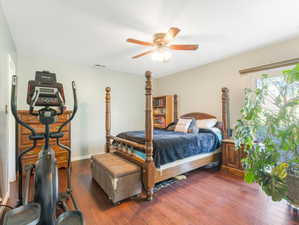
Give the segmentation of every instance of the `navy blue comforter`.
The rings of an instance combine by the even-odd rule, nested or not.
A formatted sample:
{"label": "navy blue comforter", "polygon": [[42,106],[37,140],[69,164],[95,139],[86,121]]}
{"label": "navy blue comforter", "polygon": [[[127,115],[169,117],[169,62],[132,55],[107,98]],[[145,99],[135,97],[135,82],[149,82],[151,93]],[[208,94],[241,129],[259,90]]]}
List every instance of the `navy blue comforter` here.
{"label": "navy blue comforter", "polygon": [[[181,159],[203,153],[208,153],[213,151],[217,149],[220,145],[220,141],[216,134],[210,130],[204,129],[200,129],[199,133],[185,133],[163,130],[154,130],[154,136],[153,140],[154,154],[153,154],[155,165],[158,169],[162,165]],[[145,144],[145,138],[144,131],[130,131],[118,134],[117,137],[133,141],[141,144]]]}

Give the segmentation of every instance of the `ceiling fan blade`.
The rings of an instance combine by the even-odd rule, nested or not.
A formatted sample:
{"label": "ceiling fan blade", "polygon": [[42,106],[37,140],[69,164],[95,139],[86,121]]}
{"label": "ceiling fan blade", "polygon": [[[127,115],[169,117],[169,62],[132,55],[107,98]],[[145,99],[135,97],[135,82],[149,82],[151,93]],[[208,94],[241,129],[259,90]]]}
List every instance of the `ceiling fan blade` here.
{"label": "ceiling fan blade", "polygon": [[179,45],[170,45],[169,48],[175,50],[196,50],[198,49],[198,45],[181,45],[177,44]]}
{"label": "ceiling fan blade", "polygon": [[150,54],[155,51],[154,48],[153,50],[149,50],[147,51],[132,57],[134,59],[138,58],[145,55]]}
{"label": "ceiling fan blade", "polygon": [[171,40],[175,38],[180,31],[180,29],[175,27],[171,27],[168,31],[166,35],[166,39],[167,39]]}
{"label": "ceiling fan blade", "polygon": [[129,38],[128,40],[127,38],[127,42],[128,42],[141,45],[149,46],[153,46],[153,43],[141,41],[139,40]]}

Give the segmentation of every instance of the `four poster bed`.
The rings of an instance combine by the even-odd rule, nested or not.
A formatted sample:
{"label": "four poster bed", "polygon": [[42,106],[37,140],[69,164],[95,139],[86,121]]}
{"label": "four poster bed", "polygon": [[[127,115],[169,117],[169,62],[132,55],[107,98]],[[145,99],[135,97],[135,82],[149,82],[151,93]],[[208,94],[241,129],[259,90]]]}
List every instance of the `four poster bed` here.
{"label": "four poster bed", "polygon": [[[111,90],[108,86],[106,89],[105,103],[106,107],[105,119],[106,139],[106,152],[112,152],[138,165],[142,168],[142,180],[145,192],[149,201],[153,198],[153,188],[156,183],[207,165],[213,162],[218,162],[221,158],[220,146],[222,138],[218,139],[211,131],[204,130],[196,134],[191,134],[179,133],[174,131],[160,130],[153,130],[153,123],[152,100],[152,81],[151,72],[147,71],[146,76],[145,94],[146,98],[145,111],[145,131],[124,132],[116,136],[111,136]],[[227,131],[229,118],[228,111],[228,88],[222,88],[222,122],[218,122],[216,126],[221,129],[223,137],[227,137]],[[192,118],[196,120],[213,119],[217,117],[206,113],[195,112],[184,114],[179,118]],[[178,120],[177,99],[175,95],[174,102],[174,110],[175,120]],[[199,152],[198,143],[206,147]],[[185,149],[183,153],[181,149]]]}

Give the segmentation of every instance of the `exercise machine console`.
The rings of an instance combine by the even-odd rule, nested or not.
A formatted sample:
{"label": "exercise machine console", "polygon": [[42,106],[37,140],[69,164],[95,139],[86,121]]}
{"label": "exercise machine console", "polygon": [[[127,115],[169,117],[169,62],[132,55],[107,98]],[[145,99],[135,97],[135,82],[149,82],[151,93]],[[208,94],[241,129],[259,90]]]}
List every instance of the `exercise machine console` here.
{"label": "exercise machine console", "polygon": [[[20,119],[17,112],[16,99],[16,93],[17,77],[13,76],[12,84],[11,103],[11,110],[17,122],[29,130],[31,134],[28,138],[33,141],[33,145],[27,149],[23,150],[17,157],[18,180],[18,202],[17,207],[7,212],[4,217],[4,225],[84,225],[83,217],[72,194],[71,177],[71,151],[69,147],[61,144],[59,140],[64,136],[62,130],[74,117],[78,109],[75,81],[72,82],[72,86],[74,101],[73,111],[69,119],[63,123],[54,133],[50,128],[51,124],[55,123],[57,116],[62,115],[65,109],[65,99],[63,85],[56,80],[56,74],[45,71],[35,73],[35,80],[28,81],[27,100],[30,114],[37,117],[45,129],[43,133],[37,133],[35,129]],[[56,139],[56,144],[68,152],[67,184],[67,188],[66,192],[58,193],[58,171],[56,163],[55,153],[50,145],[50,139]],[[44,140],[45,144],[39,154],[38,161],[34,164],[26,166],[22,166],[22,159],[25,154],[33,150],[37,145],[37,140]],[[29,200],[30,186],[30,177],[34,173],[34,196],[33,200]],[[66,203],[69,198],[75,210],[70,210]],[[25,173],[25,182],[23,182],[23,176]],[[60,210],[63,213],[57,214]]]}

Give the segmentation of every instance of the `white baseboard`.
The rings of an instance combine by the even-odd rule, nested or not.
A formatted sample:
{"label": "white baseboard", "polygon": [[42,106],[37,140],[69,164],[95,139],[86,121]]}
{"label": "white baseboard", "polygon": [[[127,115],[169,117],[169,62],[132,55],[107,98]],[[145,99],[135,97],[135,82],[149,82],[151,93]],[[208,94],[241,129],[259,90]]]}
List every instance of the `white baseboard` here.
{"label": "white baseboard", "polygon": [[71,161],[74,162],[72,161],[77,161],[86,159],[90,159],[92,155],[99,154],[103,154],[106,152],[99,152],[99,153],[84,155],[80,156],[76,156],[72,157]]}
{"label": "white baseboard", "polygon": [[77,161],[81,160],[88,159],[90,158],[92,154],[87,154],[89,155],[76,156],[72,157],[71,161],[74,162],[72,161]]}

